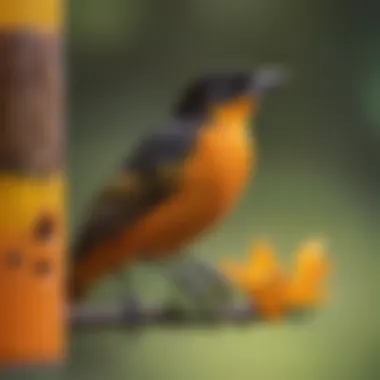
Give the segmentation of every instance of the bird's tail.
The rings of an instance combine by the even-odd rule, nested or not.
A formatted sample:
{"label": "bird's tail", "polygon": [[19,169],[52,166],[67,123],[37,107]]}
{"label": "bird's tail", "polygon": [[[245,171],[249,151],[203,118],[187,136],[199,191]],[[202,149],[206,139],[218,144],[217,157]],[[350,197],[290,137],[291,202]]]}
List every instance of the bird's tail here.
{"label": "bird's tail", "polygon": [[[79,235],[72,244],[70,250],[70,256],[71,260],[70,271],[68,279],[68,297],[70,302],[77,302],[86,297],[94,281],[89,281],[90,273],[94,264],[94,260],[96,249],[97,247],[91,244],[91,240],[87,236]],[[102,253],[106,256],[106,252]]]}
{"label": "bird's tail", "polygon": [[95,246],[88,250],[77,250],[75,246],[71,256],[72,260],[71,271],[68,283],[68,294],[70,302],[74,302],[79,301],[84,298],[98,281],[106,275],[113,273],[122,267],[128,264],[132,265],[139,258],[133,253],[136,251],[134,245],[125,243],[122,234],[101,244]]}
{"label": "bird's tail", "polygon": [[70,303],[74,303],[79,301],[85,297],[87,293],[87,290],[80,278],[77,268],[78,263],[77,263],[75,259],[73,259],[73,261],[71,265],[71,270],[68,277],[68,284],[67,295]]}

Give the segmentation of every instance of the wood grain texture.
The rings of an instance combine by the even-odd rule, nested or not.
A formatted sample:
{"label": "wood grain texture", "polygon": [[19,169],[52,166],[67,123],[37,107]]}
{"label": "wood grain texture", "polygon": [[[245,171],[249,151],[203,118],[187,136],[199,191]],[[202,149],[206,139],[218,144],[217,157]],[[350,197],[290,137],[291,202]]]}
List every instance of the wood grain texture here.
{"label": "wood grain texture", "polygon": [[48,174],[57,170],[61,170],[63,166],[64,146],[63,125],[64,121],[63,112],[63,98],[64,92],[62,76],[61,39],[53,35],[46,35],[28,32],[1,32],[0,37],[0,171],[23,173],[38,175]]}

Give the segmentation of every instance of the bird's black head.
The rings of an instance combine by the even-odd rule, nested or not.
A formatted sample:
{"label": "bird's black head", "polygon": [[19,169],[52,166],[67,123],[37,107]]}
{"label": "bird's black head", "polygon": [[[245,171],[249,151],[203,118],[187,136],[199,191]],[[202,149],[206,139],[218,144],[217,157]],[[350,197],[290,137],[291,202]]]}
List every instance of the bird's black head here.
{"label": "bird's black head", "polygon": [[206,115],[211,107],[215,105],[221,105],[242,98],[250,98],[253,100],[261,98],[264,93],[283,84],[285,78],[283,70],[279,68],[262,68],[252,71],[234,71],[216,72],[201,76],[191,83],[186,90],[175,110],[176,117],[201,117]]}

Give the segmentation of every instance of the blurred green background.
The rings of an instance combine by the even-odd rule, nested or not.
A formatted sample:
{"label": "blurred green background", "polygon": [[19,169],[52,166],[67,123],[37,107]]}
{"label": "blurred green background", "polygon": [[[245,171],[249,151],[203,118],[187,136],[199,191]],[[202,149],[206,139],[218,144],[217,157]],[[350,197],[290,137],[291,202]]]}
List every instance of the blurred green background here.
{"label": "blurred green background", "polygon": [[[260,155],[258,174],[245,198],[228,221],[193,247],[195,254],[214,263],[222,256],[243,257],[253,238],[268,237],[274,243],[283,262],[289,264],[297,244],[316,235],[327,236],[334,263],[330,302],[309,321],[278,326],[265,325],[242,329],[168,331],[148,330],[136,340],[124,331],[72,332],[69,367],[63,376],[68,379],[151,380],[234,380],[295,380],[380,379],[379,243],[376,235],[379,231],[380,149],[380,74],[379,55],[380,31],[376,19],[380,6],[337,1],[223,0],[82,0],[72,1],[69,11],[68,67],[70,115],[69,159],[71,179],[71,224],[73,237],[91,196],[114,172],[120,159],[150,129],[168,117],[172,103],[185,82],[196,73],[223,65],[247,66],[265,62],[282,62],[295,72],[292,85],[282,93],[267,99],[261,110],[257,126]],[[159,276],[142,269],[136,273],[139,289],[146,299],[160,299],[168,288]],[[116,297],[118,284],[111,278],[102,282],[92,297],[97,301]]]}

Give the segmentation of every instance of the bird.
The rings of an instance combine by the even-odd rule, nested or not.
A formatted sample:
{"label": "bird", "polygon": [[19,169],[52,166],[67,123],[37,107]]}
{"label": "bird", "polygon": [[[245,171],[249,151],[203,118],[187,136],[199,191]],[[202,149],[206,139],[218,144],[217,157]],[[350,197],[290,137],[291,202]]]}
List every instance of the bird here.
{"label": "bird", "polygon": [[256,117],[262,100],[270,91],[283,86],[286,82],[286,72],[279,66],[267,66],[250,69],[215,70],[198,76],[187,85],[172,109],[168,120],[144,138],[122,162],[116,174],[94,198],[72,248],[72,271],[69,283],[69,297],[74,302],[83,300],[96,283],[105,276],[140,262],[151,263],[175,262],[174,268],[181,268],[172,272],[172,280],[182,286],[189,295],[200,298],[210,289],[219,289],[223,295],[226,285],[217,271],[191,256],[188,247],[222,222],[237,205],[256,169],[256,143],[251,123]]}

